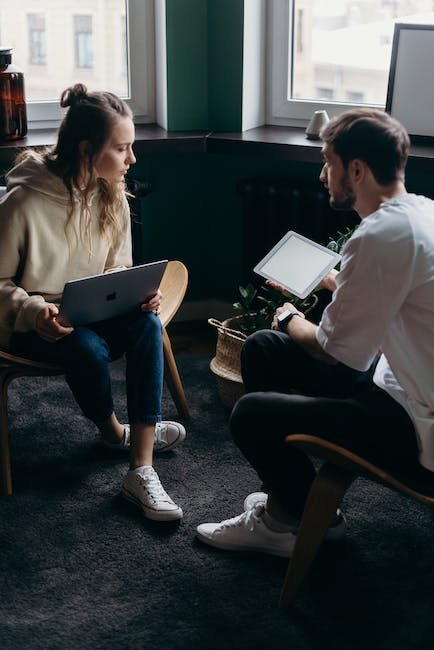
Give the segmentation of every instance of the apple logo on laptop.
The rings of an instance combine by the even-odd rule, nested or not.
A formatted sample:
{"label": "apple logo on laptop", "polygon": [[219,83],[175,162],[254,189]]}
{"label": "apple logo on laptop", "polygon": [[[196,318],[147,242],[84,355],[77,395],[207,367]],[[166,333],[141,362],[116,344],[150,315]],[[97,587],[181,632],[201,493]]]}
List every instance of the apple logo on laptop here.
{"label": "apple logo on laptop", "polygon": [[106,295],[106,301],[112,301],[116,299],[116,291]]}

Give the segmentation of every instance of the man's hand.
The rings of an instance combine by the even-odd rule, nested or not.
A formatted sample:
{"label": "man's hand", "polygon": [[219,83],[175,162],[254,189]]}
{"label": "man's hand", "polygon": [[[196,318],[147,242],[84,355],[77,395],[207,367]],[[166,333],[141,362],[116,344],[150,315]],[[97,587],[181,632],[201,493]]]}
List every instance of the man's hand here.
{"label": "man's hand", "polygon": [[161,302],[163,297],[161,292],[159,289],[154,295],[150,297],[148,301],[141,304],[141,312],[149,312],[154,311],[156,315],[159,315],[161,310]]}
{"label": "man's hand", "polygon": [[59,311],[56,305],[52,304],[46,304],[48,305],[37,314],[35,325],[35,330],[40,337],[46,341],[51,342],[55,342],[68,335],[73,331],[74,327],[63,327],[57,320],[57,316]]}
{"label": "man's hand", "polygon": [[265,285],[269,286],[280,292],[285,296],[289,296],[290,294],[286,288],[272,280],[267,279],[265,283]]}
{"label": "man's hand", "polygon": [[318,286],[321,288],[324,288],[332,292],[336,289],[336,277],[338,273],[337,269],[332,269],[323,279]]}
{"label": "man's hand", "polygon": [[297,312],[303,319],[305,318],[304,314],[297,309],[292,303],[288,302],[286,302],[281,306],[277,308],[272,320],[271,329],[277,330],[279,329],[277,319],[278,316],[285,311],[288,310],[292,312]]}

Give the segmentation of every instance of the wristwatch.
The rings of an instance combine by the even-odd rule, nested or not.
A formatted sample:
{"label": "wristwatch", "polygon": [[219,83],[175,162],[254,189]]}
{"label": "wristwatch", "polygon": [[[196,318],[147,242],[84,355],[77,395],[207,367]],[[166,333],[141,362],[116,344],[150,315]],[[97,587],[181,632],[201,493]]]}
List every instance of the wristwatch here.
{"label": "wristwatch", "polygon": [[283,312],[277,317],[277,321],[278,329],[281,331],[285,331],[285,328],[294,316],[297,316],[302,317],[302,315],[298,312],[287,309]]}

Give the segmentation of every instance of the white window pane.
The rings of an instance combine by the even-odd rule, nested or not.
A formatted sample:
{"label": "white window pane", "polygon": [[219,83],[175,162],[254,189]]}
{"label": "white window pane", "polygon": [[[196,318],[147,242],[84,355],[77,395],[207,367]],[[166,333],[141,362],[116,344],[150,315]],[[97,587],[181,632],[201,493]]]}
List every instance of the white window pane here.
{"label": "white window pane", "polygon": [[33,0],[0,1],[0,31],[2,43],[12,47],[13,63],[24,71],[26,100],[31,108],[32,102],[58,102],[62,91],[73,83],[82,82],[91,90],[105,89],[125,98],[130,98],[128,58],[127,30],[126,26],[127,0],[45,0],[41,2]]}
{"label": "white window pane", "polygon": [[288,99],[346,103],[365,103],[371,105],[385,105],[394,26],[395,22],[434,24],[434,0],[293,0],[293,15],[290,23],[293,27],[293,61],[289,60]]}

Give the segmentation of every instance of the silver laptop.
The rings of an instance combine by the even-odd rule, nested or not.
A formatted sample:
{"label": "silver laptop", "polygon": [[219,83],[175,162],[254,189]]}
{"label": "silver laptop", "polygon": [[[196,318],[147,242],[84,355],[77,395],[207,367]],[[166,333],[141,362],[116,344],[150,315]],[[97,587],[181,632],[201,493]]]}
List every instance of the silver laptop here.
{"label": "silver laptop", "polygon": [[70,281],[65,284],[60,306],[58,319],[61,324],[66,325],[77,326],[108,319],[124,314],[135,309],[157,292],[168,261],[163,260],[95,276]]}

